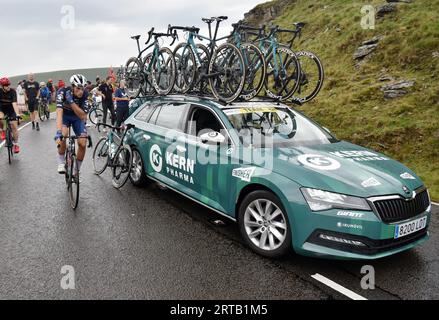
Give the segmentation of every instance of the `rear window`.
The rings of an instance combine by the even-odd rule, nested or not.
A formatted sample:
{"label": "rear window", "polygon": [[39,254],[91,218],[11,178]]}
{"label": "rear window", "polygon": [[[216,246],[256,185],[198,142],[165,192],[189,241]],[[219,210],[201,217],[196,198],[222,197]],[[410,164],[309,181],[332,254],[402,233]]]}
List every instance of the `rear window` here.
{"label": "rear window", "polygon": [[136,120],[147,122],[151,113],[153,112],[155,105],[148,103],[142,109],[135,117]]}
{"label": "rear window", "polygon": [[179,131],[184,131],[184,125],[188,110],[189,110],[190,104],[184,104],[178,103],[172,104],[165,104],[160,107],[153,115],[150,122],[158,126]]}

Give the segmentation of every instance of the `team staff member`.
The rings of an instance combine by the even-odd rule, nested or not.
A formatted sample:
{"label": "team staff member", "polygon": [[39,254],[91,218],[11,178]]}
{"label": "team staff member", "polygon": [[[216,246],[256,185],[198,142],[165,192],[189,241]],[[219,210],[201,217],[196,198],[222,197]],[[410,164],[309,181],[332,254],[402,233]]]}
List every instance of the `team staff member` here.
{"label": "team staff member", "polygon": [[129,103],[130,99],[127,94],[126,92],[125,85],[125,81],[121,80],[118,88],[115,93],[115,100],[117,104],[116,113],[116,126],[119,127],[122,125],[129,116]]}
{"label": "team staff member", "polygon": [[38,82],[34,81],[34,76],[32,73],[28,75],[28,81],[25,82],[24,86],[25,94],[25,98],[28,104],[28,107],[32,123],[32,129],[39,131],[40,129],[39,125],[38,112],[38,100],[40,97],[40,88]]}
{"label": "team staff member", "polygon": [[110,111],[111,123],[114,127],[115,121],[115,115],[113,97],[113,89],[111,83],[112,78],[110,77],[111,76],[107,77],[106,82],[100,85],[99,88],[99,94],[102,96],[103,100],[103,123],[106,123],[108,111]]}
{"label": "team staff member", "polygon": [[[0,120],[7,116],[11,118],[16,118],[19,113],[17,101],[17,95],[15,90],[10,87],[10,80],[7,78],[2,78],[0,81]],[[18,130],[18,125],[17,121],[11,121],[11,125],[13,134],[13,144],[14,142],[13,151],[17,155],[20,151],[18,144],[19,135]],[[3,121],[0,121],[0,132],[1,140],[5,140],[6,136],[3,126]]]}

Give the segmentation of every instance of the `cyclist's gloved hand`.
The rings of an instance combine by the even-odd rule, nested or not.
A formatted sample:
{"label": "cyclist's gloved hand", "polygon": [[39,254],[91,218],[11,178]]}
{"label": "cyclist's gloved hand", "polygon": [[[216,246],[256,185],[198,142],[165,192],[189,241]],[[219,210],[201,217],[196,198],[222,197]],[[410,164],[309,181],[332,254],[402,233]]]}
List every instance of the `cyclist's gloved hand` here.
{"label": "cyclist's gloved hand", "polygon": [[73,96],[71,91],[67,91],[65,97],[66,101],[68,104],[72,104],[74,103]]}
{"label": "cyclist's gloved hand", "polygon": [[62,136],[62,131],[60,130],[58,130],[55,136],[54,140],[56,141],[61,140]]}

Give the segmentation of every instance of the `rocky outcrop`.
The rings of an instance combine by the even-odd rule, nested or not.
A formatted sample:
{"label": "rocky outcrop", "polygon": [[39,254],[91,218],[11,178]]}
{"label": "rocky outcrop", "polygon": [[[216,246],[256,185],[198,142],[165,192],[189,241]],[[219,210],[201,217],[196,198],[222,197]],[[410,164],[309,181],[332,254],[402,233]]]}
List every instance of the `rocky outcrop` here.
{"label": "rocky outcrop", "polygon": [[389,3],[380,6],[377,8],[376,15],[377,18],[382,18],[386,15],[395,11],[396,11],[396,3]]}
{"label": "rocky outcrop", "polygon": [[390,83],[381,87],[381,90],[384,94],[384,98],[388,99],[392,99],[400,97],[405,95],[409,92],[408,91],[407,89],[412,87],[415,85],[415,81],[411,80],[401,80],[399,81]]}
{"label": "rocky outcrop", "polygon": [[279,0],[271,2],[262,4],[257,6],[244,15],[244,21],[251,24],[259,26],[266,25],[281,14],[287,6],[293,5],[298,0]]}
{"label": "rocky outcrop", "polygon": [[369,40],[363,42],[360,47],[359,46],[354,54],[354,59],[357,60],[362,59],[372,53],[377,48],[378,44],[378,43],[382,37],[381,36],[377,36]]}

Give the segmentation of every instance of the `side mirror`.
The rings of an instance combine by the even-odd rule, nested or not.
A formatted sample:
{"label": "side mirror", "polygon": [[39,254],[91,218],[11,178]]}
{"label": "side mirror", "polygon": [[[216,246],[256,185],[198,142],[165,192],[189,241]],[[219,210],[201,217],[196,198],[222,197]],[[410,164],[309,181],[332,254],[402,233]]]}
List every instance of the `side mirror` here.
{"label": "side mirror", "polygon": [[202,143],[210,145],[216,145],[224,143],[226,140],[226,139],[221,133],[214,131],[203,134],[203,135],[200,136]]}

